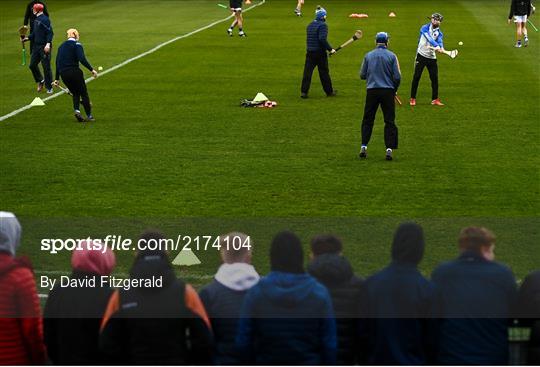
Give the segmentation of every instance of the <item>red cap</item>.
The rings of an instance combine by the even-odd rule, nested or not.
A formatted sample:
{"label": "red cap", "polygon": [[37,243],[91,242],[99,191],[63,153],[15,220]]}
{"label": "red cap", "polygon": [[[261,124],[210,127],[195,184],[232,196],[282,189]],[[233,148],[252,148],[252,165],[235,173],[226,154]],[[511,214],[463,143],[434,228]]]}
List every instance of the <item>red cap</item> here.
{"label": "red cap", "polygon": [[37,3],[33,5],[33,11],[37,13],[43,12],[44,8],[44,5],[40,3]]}

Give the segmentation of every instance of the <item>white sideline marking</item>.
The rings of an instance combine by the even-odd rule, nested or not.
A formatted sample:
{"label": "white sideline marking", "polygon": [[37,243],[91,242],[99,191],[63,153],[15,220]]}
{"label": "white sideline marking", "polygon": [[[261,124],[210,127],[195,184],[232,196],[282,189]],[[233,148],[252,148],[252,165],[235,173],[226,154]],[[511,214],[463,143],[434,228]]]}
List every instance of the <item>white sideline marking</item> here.
{"label": "white sideline marking", "polygon": [[[233,14],[227,17],[213,22],[201,28],[195,30],[183,35],[174,38],[168,41],[164,42],[145,52],[112,67],[98,74],[98,78],[122,67],[130,63],[155,52],[161,48],[181,39],[189,37],[195,34],[210,28],[220,23],[224,22],[233,17]],[[8,119],[33,107],[29,104],[0,117],[0,122]],[[61,91],[52,95],[42,99],[45,102],[53,99],[66,93]],[[261,0],[260,2],[251,6],[243,11],[246,12],[259,6],[264,4],[267,0]],[[86,79],[86,84],[95,79],[92,77]]]}

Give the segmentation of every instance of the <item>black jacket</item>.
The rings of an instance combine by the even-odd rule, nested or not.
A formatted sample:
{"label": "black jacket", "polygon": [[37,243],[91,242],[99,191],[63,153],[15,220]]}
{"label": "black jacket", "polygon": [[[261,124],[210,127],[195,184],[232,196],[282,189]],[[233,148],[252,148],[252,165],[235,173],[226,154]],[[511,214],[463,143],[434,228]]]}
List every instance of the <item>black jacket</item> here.
{"label": "black jacket", "polygon": [[357,330],[357,322],[360,300],[360,296],[363,280],[355,275],[351,266],[348,260],[342,256],[334,254],[325,254],[316,257],[308,266],[308,272],[328,289],[332,300],[336,319],[338,344],[337,360],[337,364],[342,365],[350,365],[357,364],[362,357],[359,353],[360,342]]}
{"label": "black jacket", "polygon": [[137,259],[130,273],[131,279],[150,279],[154,276],[163,279],[162,287],[144,288],[133,288],[116,292],[112,295],[104,320],[105,324],[100,339],[100,347],[110,363],[149,365],[166,365],[207,364],[211,363],[212,351],[211,336],[204,309],[195,291],[176,277],[171,266],[165,257],[155,256],[145,256]]}
{"label": "black jacket", "polygon": [[44,311],[44,337],[49,357],[54,364],[74,365],[89,364],[102,364],[106,362],[99,352],[99,333],[100,323],[112,291],[109,287],[100,287],[99,275],[79,272],[74,272],[70,279],[96,278],[96,287],[55,287],[50,293]]}
{"label": "black jacket", "polygon": [[527,361],[529,365],[540,365],[540,269],[528,275],[523,282],[519,291],[518,305],[519,315],[523,326],[531,326],[531,332],[528,351],[528,357]]}
{"label": "black jacket", "polygon": [[511,0],[511,6],[509,15],[508,19],[510,19],[514,16],[521,16],[525,15],[530,16],[531,8],[531,1],[529,0]]}
{"label": "black jacket", "polygon": [[239,315],[242,304],[247,291],[234,291],[215,280],[200,291],[201,300],[205,306],[212,323],[212,328],[215,338],[216,350],[214,362],[219,365],[239,365],[242,359],[235,347],[235,341]]}

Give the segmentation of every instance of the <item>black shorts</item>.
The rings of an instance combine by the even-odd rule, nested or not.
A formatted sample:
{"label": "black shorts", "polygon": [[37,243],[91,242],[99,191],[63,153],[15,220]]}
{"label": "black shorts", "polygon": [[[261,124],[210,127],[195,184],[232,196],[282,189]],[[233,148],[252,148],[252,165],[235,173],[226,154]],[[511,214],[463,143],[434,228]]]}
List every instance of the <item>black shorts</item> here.
{"label": "black shorts", "polygon": [[242,9],[242,0],[230,0],[229,4],[231,9],[235,11],[241,11]]}

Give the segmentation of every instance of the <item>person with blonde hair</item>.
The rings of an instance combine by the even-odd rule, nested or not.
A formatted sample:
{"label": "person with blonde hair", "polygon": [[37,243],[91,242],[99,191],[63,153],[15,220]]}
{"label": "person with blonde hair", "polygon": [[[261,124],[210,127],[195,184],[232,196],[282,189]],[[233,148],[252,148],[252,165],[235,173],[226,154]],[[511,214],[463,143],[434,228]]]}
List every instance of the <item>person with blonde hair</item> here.
{"label": "person with blonde hair", "polygon": [[214,280],[200,291],[200,297],[208,313],[214,334],[215,344],[215,363],[219,365],[229,365],[240,364],[241,360],[240,356],[235,348],[235,340],[241,306],[248,290],[258,283],[260,276],[251,264],[253,242],[250,237],[240,232],[233,232],[220,237],[220,251],[222,263],[215,275]]}
{"label": "person with blonde hair", "polygon": [[[67,30],[67,40],[59,47],[56,62],[56,76],[53,84],[58,85],[60,76],[71,93],[73,98],[74,115],[77,121],[82,122],[95,120],[92,114],[92,108],[83,73],[79,67],[79,63],[85,66],[92,74],[95,79],[99,75],[86,58],[82,44],[79,41],[79,33],[77,29],[72,28]],[[81,114],[80,108],[81,100],[87,116],[86,120]]]}

